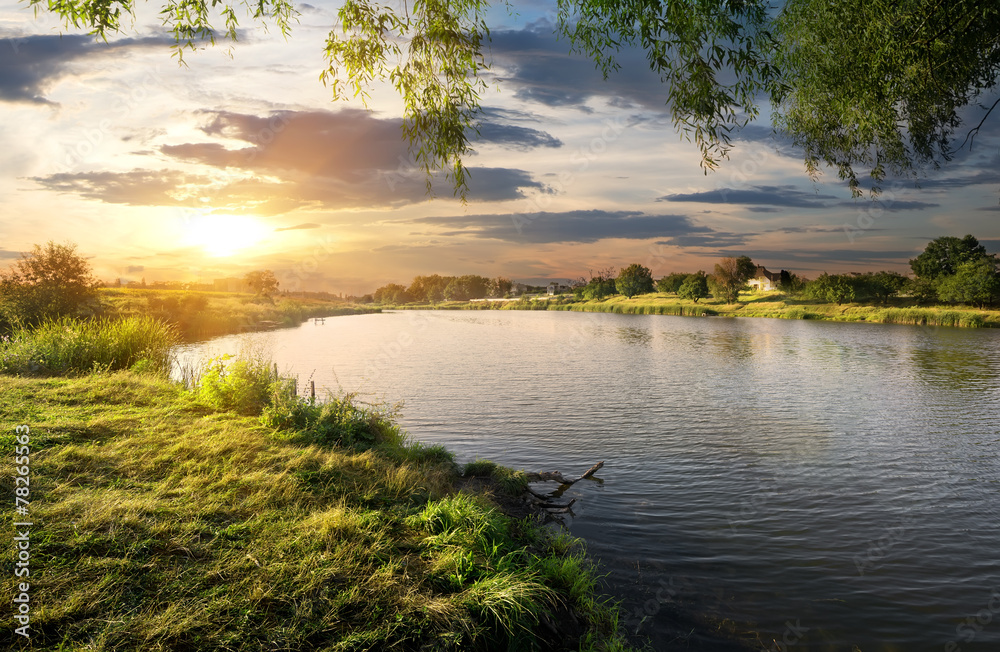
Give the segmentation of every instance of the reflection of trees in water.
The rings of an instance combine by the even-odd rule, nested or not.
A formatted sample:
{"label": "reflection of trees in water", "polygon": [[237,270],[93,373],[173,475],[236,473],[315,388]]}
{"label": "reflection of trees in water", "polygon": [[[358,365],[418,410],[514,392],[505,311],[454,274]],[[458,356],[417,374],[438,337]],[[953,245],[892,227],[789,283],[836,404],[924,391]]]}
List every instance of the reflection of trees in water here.
{"label": "reflection of trees in water", "polygon": [[615,332],[617,338],[626,343],[632,345],[642,345],[647,346],[651,344],[653,339],[652,335],[648,329],[633,327],[618,327]]}
{"label": "reflection of trees in water", "polygon": [[961,389],[966,391],[972,389],[996,390],[1000,372],[1000,340],[995,337],[984,338],[985,333],[954,331],[944,328],[933,330],[933,337],[928,337],[910,351],[909,359],[913,366],[916,378],[923,383],[936,385],[945,390]]}
{"label": "reflection of trees in water", "polygon": [[709,350],[725,358],[733,360],[748,360],[754,356],[757,343],[755,337],[745,333],[736,333],[729,331],[724,331],[711,334],[708,338]]}

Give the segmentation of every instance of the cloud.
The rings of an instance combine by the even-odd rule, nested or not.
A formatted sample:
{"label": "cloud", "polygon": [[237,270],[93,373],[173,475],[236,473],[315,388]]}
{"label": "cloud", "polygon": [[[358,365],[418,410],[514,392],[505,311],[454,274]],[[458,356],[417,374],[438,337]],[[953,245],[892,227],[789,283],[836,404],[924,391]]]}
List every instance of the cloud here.
{"label": "cloud", "polygon": [[301,205],[298,201],[285,199],[280,184],[248,178],[221,184],[211,177],[204,175],[189,174],[170,169],[152,170],[137,169],[127,172],[104,172],[60,173],[31,179],[47,190],[76,194],[83,198],[114,204],[134,206],[158,206],[236,208],[268,214],[280,213]]}
{"label": "cloud", "polygon": [[126,38],[103,43],[88,35],[62,35],[36,35],[6,38],[8,46],[0,47],[0,101],[46,105],[54,105],[45,95],[49,88],[65,75],[70,74],[70,64],[80,58],[112,54],[120,58],[122,50],[152,47],[164,47],[174,42],[165,37]]}
{"label": "cloud", "polygon": [[474,142],[492,143],[520,151],[527,151],[540,147],[556,148],[564,146],[562,141],[545,132],[529,128],[513,125],[508,125],[495,122],[483,122],[480,127],[478,136],[471,137]]}
{"label": "cloud", "polygon": [[940,204],[920,201],[907,201],[890,199],[870,201],[862,198],[854,202],[842,202],[836,205],[850,208],[864,210],[868,208],[883,210],[889,212],[896,212],[906,210],[923,210],[940,206]]}
{"label": "cloud", "polygon": [[145,271],[145,266],[141,265],[129,265],[126,269],[126,273],[137,273]]}
{"label": "cloud", "polygon": [[[84,198],[129,205],[190,206],[209,207],[231,213],[278,214],[301,208],[321,209],[390,207],[427,201],[425,173],[410,160],[397,120],[382,120],[356,109],[337,113],[280,111],[261,116],[219,111],[204,111],[210,118],[201,130],[208,136],[225,142],[196,142],[160,146],[159,153],[183,163],[202,165],[205,173],[188,173],[170,169],[55,174],[33,179],[47,189],[78,194]],[[528,172],[516,168],[467,167],[470,201],[499,201],[523,198],[525,188],[544,189]],[[487,137],[508,146],[557,146],[562,144],[542,132],[508,125],[494,125],[487,130]],[[453,188],[440,173],[433,178],[435,188]],[[233,172],[243,175],[234,179]]]}
{"label": "cloud", "polygon": [[[325,208],[389,206],[420,202],[427,199],[424,172],[412,162],[397,119],[378,119],[365,111],[350,109],[338,112],[314,111],[277,111],[265,117],[221,111],[208,113],[213,118],[202,130],[208,135],[241,142],[244,146],[230,147],[214,142],[163,146],[161,151],[171,157],[221,168],[232,168],[277,177],[292,186],[293,195],[306,204],[311,203]],[[543,188],[526,171],[503,168],[469,167],[469,197],[475,201],[496,201],[522,198],[524,188]],[[539,146],[554,147],[562,144],[547,134],[536,130],[487,122],[481,140],[519,148]],[[435,187],[450,187],[441,175],[435,179]]]}
{"label": "cloud", "polygon": [[746,255],[763,264],[769,261],[789,269],[797,266],[811,270],[835,272],[844,265],[856,265],[865,264],[880,268],[895,267],[906,264],[914,255],[914,250],[891,250],[875,251],[855,249],[825,249],[813,251],[790,248],[779,250],[753,249],[741,250],[737,252],[719,251],[719,256]]}
{"label": "cloud", "polygon": [[721,247],[742,246],[746,244],[747,240],[753,237],[752,235],[721,232],[713,232],[709,233],[701,233],[687,234],[674,237],[655,243],[662,245],[670,245],[680,247]]}
{"label": "cloud", "polygon": [[591,243],[610,238],[636,239],[675,238],[697,234],[709,237],[716,233],[710,228],[694,224],[688,217],[680,215],[651,215],[636,211],[580,210],[576,211],[467,215],[420,218],[409,222],[440,227],[447,229],[442,235],[466,235],[483,239],[492,239],[516,243],[546,244],[551,243]]}
{"label": "cloud", "polygon": [[[844,226],[832,227],[809,226],[803,227],[786,226],[767,231],[767,233],[801,234],[804,233],[844,233]],[[869,228],[865,231],[881,231],[886,229],[879,229]]]}
{"label": "cloud", "polygon": [[823,200],[835,200],[835,196],[802,191],[791,185],[777,186],[758,185],[740,189],[724,188],[692,193],[667,195],[657,198],[656,202],[685,202],[796,208],[822,209],[831,206]]}
{"label": "cloud", "polygon": [[982,246],[984,246],[988,253],[996,254],[1000,254],[1000,239],[980,239],[979,241]]}
{"label": "cloud", "polygon": [[307,230],[311,229],[320,228],[321,225],[314,223],[303,223],[288,227],[275,228],[275,232],[279,232],[295,230]]}
{"label": "cloud", "polygon": [[565,41],[558,41],[549,26],[544,29],[500,30],[491,32],[491,51],[497,68],[501,69],[502,83],[513,87],[515,97],[553,107],[568,106],[583,108],[588,100],[597,97],[607,97],[622,108],[635,106],[662,111],[665,107],[666,92],[658,75],[652,72],[643,52],[635,48],[625,47],[616,56],[621,64],[621,70],[612,72],[605,81],[593,61],[582,55],[568,53],[569,47]]}

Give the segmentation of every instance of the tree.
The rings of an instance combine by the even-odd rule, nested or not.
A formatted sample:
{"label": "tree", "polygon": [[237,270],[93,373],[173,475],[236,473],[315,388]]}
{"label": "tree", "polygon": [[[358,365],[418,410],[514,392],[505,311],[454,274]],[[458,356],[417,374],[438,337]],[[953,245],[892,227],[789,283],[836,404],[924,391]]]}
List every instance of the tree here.
{"label": "tree", "polygon": [[258,296],[269,297],[275,293],[279,285],[279,282],[271,270],[256,270],[248,273],[244,276],[244,281]]}
{"label": "tree", "polygon": [[690,275],[682,273],[672,273],[656,281],[656,287],[657,291],[665,293],[677,293],[680,287]]}
{"label": "tree", "polygon": [[863,280],[867,287],[867,293],[879,303],[886,304],[889,299],[899,294],[905,286],[907,282],[907,278],[901,274],[891,271],[880,271],[872,273],[870,272],[863,275]]}
{"label": "tree", "polygon": [[489,292],[489,296],[496,298],[502,298],[509,295],[513,287],[513,281],[510,279],[502,277],[497,277],[490,281]]}
{"label": "tree", "polygon": [[784,293],[792,294],[801,292],[806,287],[806,281],[797,275],[786,270],[780,270],[780,277],[777,288]]}
{"label": "tree", "polygon": [[927,278],[909,278],[903,289],[903,291],[921,304],[932,303],[937,299],[938,291],[938,282]]}
{"label": "tree", "polygon": [[[605,76],[619,70],[618,52],[632,46],[644,51],[651,70],[665,81],[664,98],[676,128],[696,141],[706,173],[727,157],[734,133],[760,114],[760,102],[771,104],[774,126],[803,148],[806,172],[815,176],[823,164],[833,167],[857,195],[862,192],[858,174],[869,174],[874,193],[889,173],[914,174],[919,167],[948,160],[953,152],[952,138],[962,123],[967,105],[997,86],[999,70],[1000,3],[968,0],[900,0],[892,3],[863,0],[788,0],[773,9],[769,0],[674,2],[607,2],[603,0],[564,0],[558,3],[556,29],[576,50],[590,56]],[[369,85],[375,80],[389,80],[404,101],[403,132],[430,185],[431,173],[442,168],[464,199],[467,183],[463,159],[469,154],[489,62],[483,54],[488,47],[487,0],[443,0],[396,7],[367,0],[346,0],[338,11],[340,28],[329,33],[325,48],[327,66],[321,77],[337,99],[360,95],[367,104]],[[160,13],[173,33],[177,57],[206,40],[237,40],[238,18],[231,3],[223,2],[224,31],[218,33],[211,23],[215,0],[165,0]],[[68,25],[88,27],[100,39],[135,24],[135,2],[46,3]],[[247,5],[253,19],[288,34],[297,12],[290,0],[263,0]],[[970,141],[997,103],[966,136]],[[42,0],[28,0],[35,9],[47,6]]]}
{"label": "tree", "polygon": [[629,298],[639,294],[649,293],[654,291],[654,285],[650,269],[638,263],[634,263],[621,270],[615,281],[615,286],[618,292]]}
{"label": "tree", "polygon": [[436,274],[427,276],[416,276],[407,291],[412,301],[425,302],[438,302],[444,300],[444,290],[453,277],[445,277]]}
{"label": "tree", "polygon": [[971,235],[967,235],[961,238],[946,236],[938,238],[930,242],[922,253],[910,261],[911,268],[918,278],[934,280],[940,277],[954,275],[961,264],[988,257],[985,247],[980,244],[976,238]]}
{"label": "tree", "polygon": [[609,267],[598,271],[596,275],[590,271],[591,277],[588,283],[584,286],[574,289],[574,293],[578,299],[601,300],[609,296],[613,295],[617,292],[616,271],[614,267]]}
{"label": "tree", "polygon": [[735,303],[738,299],[739,292],[746,288],[746,282],[756,274],[756,266],[748,256],[742,256],[738,258],[729,257],[721,259],[720,263],[715,265],[715,272],[710,279],[714,294],[722,298],[728,303]]}
{"label": "tree", "polygon": [[977,305],[983,307],[1000,299],[1000,277],[998,273],[996,259],[986,257],[960,264],[955,274],[942,279],[938,287],[938,298],[942,301]]}
{"label": "tree", "polygon": [[392,304],[396,305],[410,302],[411,298],[408,293],[406,287],[400,284],[391,283],[376,289],[373,295],[373,301],[382,304]]}
{"label": "tree", "polygon": [[704,271],[698,271],[698,272],[688,275],[677,291],[680,298],[691,299],[696,303],[701,299],[709,296],[708,278]]}
{"label": "tree", "polygon": [[76,244],[59,244],[49,241],[45,246],[35,245],[31,253],[24,254],[0,279],[0,307],[6,322],[35,325],[47,319],[63,316],[77,316],[88,313],[90,308],[96,303],[99,281],[93,277],[90,263],[76,252]]}
{"label": "tree", "polygon": [[444,298],[453,301],[467,301],[473,299],[481,299],[487,296],[491,282],[488,278],[475,275],[466,275],[453,278],[444,289]]}
{"label": "tree", "polygon": [[807,285],[806,294],[816,300],[835,303],[841,305],[846,302],[854,301],[857,295],[856,280],[850,275],[831,275],[824,273]]}

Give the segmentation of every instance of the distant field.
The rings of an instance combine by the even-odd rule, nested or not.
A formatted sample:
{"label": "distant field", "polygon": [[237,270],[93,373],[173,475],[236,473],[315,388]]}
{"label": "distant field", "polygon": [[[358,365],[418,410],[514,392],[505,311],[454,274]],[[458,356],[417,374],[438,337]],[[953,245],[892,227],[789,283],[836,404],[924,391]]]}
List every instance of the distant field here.
{"label": "distant field", "polygon": [[277,297],[272,301],[249,294],[217,292],[124,288],[102,288],[99,295],[107,313],[118,316],[147,315],[162,318],[176,325],[182,336],[189,339],[227,334],[278,326],[294,326],[314,317],[321,317],[378,312],[380,308],[333,301]]}

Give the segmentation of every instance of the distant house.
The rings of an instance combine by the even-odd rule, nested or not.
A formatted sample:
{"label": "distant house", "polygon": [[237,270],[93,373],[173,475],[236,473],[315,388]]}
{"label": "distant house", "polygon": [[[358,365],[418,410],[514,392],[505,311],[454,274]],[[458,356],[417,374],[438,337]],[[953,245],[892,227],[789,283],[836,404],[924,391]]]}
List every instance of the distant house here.
{"label": "distant house", "polygon": [[571,289],[570,286],[561,283],[555,282],[551,282],[547,287],[547,295],[552,296],[566,292],[567,292]]}
{"label": "distant house", "polygon": [[514,283],[512,287],[510,292],[512,296],[519,296],[524,294],[529,290],[529,286],[523,283]]}
{"label": "distant house", "polygon": [[253,291],[243,278],[229,277],[230,278],[213,279],[213,287],[214,291],[223,292],[233,292],[248,293]]}
{"label": "distant house", "polygon": [[758,264],[754,277],[750,279],[747,283],[750,287],[752,291],[758,291],[767,292],[777,289],[782,277],[782,273],[776,273],[770,272],[764,267]]}

